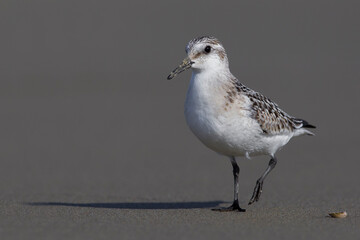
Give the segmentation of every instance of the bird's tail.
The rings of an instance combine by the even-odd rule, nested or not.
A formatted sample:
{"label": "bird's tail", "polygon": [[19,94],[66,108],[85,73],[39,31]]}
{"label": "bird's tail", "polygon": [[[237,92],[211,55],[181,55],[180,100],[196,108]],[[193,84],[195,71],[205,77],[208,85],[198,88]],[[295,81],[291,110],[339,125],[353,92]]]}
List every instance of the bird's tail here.
{"label": "bird's tail", "polygon": [[300,119],[295,119],[301,121],[302,123],[302,127],[305,128],[316,128],[316,126],[309,124],[306,120]]}
{"label": "bird's tail", "polygon": [[296,127],[300,130],[301,130],[302,134],[306,134],[312,136],[316,135],[312,132],[306,129],[307,128],[311,128],[315,129],[316,127],[316,126],[309,124],[306,120],[300,119],[293,119],[298,123],[299,123],[298,127]]}

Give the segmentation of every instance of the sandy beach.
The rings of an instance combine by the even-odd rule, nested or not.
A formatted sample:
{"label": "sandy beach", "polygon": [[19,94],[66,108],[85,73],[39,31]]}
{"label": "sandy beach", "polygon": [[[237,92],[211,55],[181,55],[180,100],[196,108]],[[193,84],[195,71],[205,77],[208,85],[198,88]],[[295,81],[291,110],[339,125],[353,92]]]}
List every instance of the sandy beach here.
{"label": "sandy beach", "polygon": [[[359,82],[360,42],[358,3],[347,1],[284,2],[249,1],[224,3],[186,2],[178,3],[86,2],[53,2],[33,1],[29,3],[5,1],[0,9],[3,29],[1,49],[0,119],[0,239],[289,239],[357,239],[360,235],[359,144]],[[255,183],[267,166],[268,158],[237,159],[240,169],[239,203],[246,213],[222,213],[211,211],[213,207],[229,205],[232,199],[233,183],[231,164],[228,159],[209,150],[196,139],[185,124],[183,106],[191,71],[185,72],[170,82],[165,78],[185,57],[184,47],[191,38],[209,33],[219,38],[227,50],[232,72],[246,85],[268,96],[289,114],[306,119],[317,127],[314,137],[301,137],[293,139],[277,154],[278,164],[266,180],[260,201],[248,207]],[[347,210],[348,218],[332,219],[327,213]]]}

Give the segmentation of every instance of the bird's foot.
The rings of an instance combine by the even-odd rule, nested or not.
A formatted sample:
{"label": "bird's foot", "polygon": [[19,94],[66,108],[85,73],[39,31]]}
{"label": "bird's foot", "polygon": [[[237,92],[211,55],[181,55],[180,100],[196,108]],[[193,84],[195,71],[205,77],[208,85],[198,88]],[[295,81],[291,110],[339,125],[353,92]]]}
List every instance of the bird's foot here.
{"label": "bird's foot", "polygon": [[250,205],[251,204],[258,201],[262,192],[263,182],[264,181],[257,180],[252,197],[249,202],[248,204]]}
{"label": "bird's foot", "polygon": [[238,201],[234,201],[232,205],[230,207],[218,208],[212,209],[213,211],[226,212],[234,211],[245,212],[246,210],[247,209],[242,209],[239,205]]}

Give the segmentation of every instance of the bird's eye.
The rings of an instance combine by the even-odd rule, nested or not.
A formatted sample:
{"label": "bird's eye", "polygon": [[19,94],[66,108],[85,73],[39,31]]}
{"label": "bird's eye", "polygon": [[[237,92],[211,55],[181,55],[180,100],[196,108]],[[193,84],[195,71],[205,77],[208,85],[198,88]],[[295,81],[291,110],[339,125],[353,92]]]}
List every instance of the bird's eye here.
{"label": "bird's eye", "polygon": [[210,46],[206,46],[204,50],[206,54],[207,53],[210,53],[211,49],[211,47]]}

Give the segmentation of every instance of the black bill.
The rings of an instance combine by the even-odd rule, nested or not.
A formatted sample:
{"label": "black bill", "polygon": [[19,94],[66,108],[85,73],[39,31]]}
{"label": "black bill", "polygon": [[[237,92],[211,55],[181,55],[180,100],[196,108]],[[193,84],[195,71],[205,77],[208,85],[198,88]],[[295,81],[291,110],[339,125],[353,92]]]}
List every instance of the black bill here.
{"label": "black bill", "polygon": [[177,68],[173,70],[167,78],[169,80],[173,79],[176,76],[180,73],[190,68],[193,63],[188,57],[183,60],[183,61]]}

